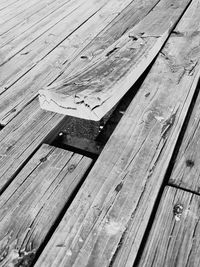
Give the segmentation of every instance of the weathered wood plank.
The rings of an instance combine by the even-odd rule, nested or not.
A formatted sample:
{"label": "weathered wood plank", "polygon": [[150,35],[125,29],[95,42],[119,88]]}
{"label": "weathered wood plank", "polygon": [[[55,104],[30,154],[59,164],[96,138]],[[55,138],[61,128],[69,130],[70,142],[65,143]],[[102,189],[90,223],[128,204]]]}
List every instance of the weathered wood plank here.
{"label": "weathered wood plank", "polygon": [[[65,117],[65,119],[63,115],[43,111],[39,107],[38,99],[36,99],[24,108],[24,109],[16,118],[0,131],[0,191],[6,187],[12,180],[15,176],[18,171],[28,160],[31,156],[38,148],[42,143],[46,142],[51,143],[57,136],[61,131],[72,134],[81,131],[75,135],[79,136],[86,137],[90,138],[96,134],[97,129],[92,126],[90,121],[78,121],[76,126],[73,118],[69,117]],[[81,123],[85,128],[81,129]]]}
{"label": "weathered wood plank", "polygon": [[[1,93],[5,92],[0,99],[0,124],[5,125],[22,110],[33,98],[37,94],[38,88],[45,86],[51,83],[63,74],[63,71],[66,75],[65,65],[68,67],[76,57],[81,56],[81,51],[88,45],[87,49],[91,49],[96,42],[95,51],[99,51],[102,47],[102,40],[104,40],[104,49],[106,48],[105,43],[108,47],[121,36],[125,30],[134,25],[148,13],[158,1],[157,0],[145,1],[142,5],[140,0],[134,1],[129,4],[131,0],[125,1],[118,0],[114,5],[110,2],[95,14],[88,22],[84,24],[46,56],[42,54],[43,58],[42,61],[36,60],[30,64],[24,59],[24,65],[21,65],[18,69],[19,63],[22,59],[19,55],[10,66],[6,64],[4,73],[5,77],[1,76]],[[119,21],[123,21],[124,27],[119,27]],[[39,50],[36,57],[42,52]],[[122,9],[127,5],[126,9]],[[25,70],[26,75],[23,74]],[[116,15],[120,12],[119,16]]]}
{"label": "weathered wood plank", "polygon": [[172,184],[185,189],[193,191],[200,194],[200,143],[199,145],[200,133],[199,119],[200,113],[200,94],[197,99],[193,110],[181,145],[179,149],[178,155],[177,155],[175,164],[173,168],[172,173],[169,180],[169,184]]}
{"label": "weathered wood plank", "polygon": [[1,36],[0,48],[1,47],[9,42],[27,30],[31,28],[34,24],[43,19],[56,9],[59,7],[58,2],[61,3],[61,6],[65,4],[65,2],[60,0],[55,1],[51,0],[47,0],[43,1],[40,1],[37,3],[32,7],[24,11],[23,13],[16,16],[8,21],[5,22],[1,24],[0,32]]}
{"label": "weathered wood plank", "polygon": [[199,218],[200,211],[199,209],[200,205],[200,197],[191,193],[178,189],[167,187],[164,192],[149,236],[139,263],[137,266],[158,266],[175,267],[196,266],[200,266],[200,216]]}
{"label": "weathered wood plank", "polygon": [[[44,266],[128,266],[132,267],[143,237],[159,191],[164,179],[171,157],[188,110],[199,78],[199,62],[193,67],[193,71],[184,71],[190,60],[190,53],[199,41],[199,36],[194,34],[200,25],[199,15],[199,1],[194,1],[188,9],[175,30],[179,32],[183,25],[186,32],[192,30],[188,35],[178,36],[174,34],[168,41],[165,47],[156,60],[149,74],[103,150],[80,190],[65,215],[57,230],[45,248],[35,267]],[[192,60],[198,60],[200,55],[196,54]],[[61,248],[57,247],[61,242],[65,246]],[[169,55],[174,61],[169,61]]]}
{"label": "weathered wood plank", "polygon": [[92,162],[91,159],[75,153],[46,145],[41,147],[17,176],[13,182],[1,196],[0,203],[0,266],[30,266],[35,254],[53,225],[77,186],[81,181]]}
{"label": "weathered wood plank", "polygon": [[[26,31],[21,35],[6,45],[3,44],[1,51],[5,56],[3,62],[1,62],[1,67],[7,62],[14,56],[19,53],[23,53],[23,50],[25,47],[27,52],[27,47],[30,43],[31,51],[35,49],[37,50],[38,45],[42,46],[42,44],[46,39],[46,47],[52,38],[50,34],[57,35],[57,39],[63,31],[64,25],[67,30],[65,37],[69,34],[84,22],[85,17],[76,19],[75,21],[75,17],[79,15],[83,15],[81,9],[86,12],[86,19],[92,15],[91,12],[99,8],[97,4],[97,6],[93,5],[88,5],[88,12],[85,11],[87,5],[85,0],[81,1],[80,0],[73,2],[65,0],[65,7],[59,9],[54,12],[48,16],[43,20],[42,20],[28,31]],[[31,57],[27,53],[27,58]],[[75,24],[70,26],[70,22],[71,23]],[[79,24],[76,27],[75,23]],[[34,42],[36,39],[36,45]],[[94,9],[91,11],[92,7]],[[57,34],[55,33],[57,29]]]}
{"label": "weathered wood plank", "polygon": [[30,8],[40,0],[34,0],[30,1],[26,0],[20,0],[7,8],[0,11],[0,24],[5,22],[8,21],[13,18],[18,14],[20,14],[27,9]]}
{"label": "weathered wood plank", "polygon": [[123,36],[126,32],[134,26],[148,14],[160,1],[150,0],[152,1],[142,1],[136,0],[128,4],[126,8],[119,13],[102,31],[100,31],[98,35],[83,49],[74,57],[65,59],[65,71],[63,75],[60,75],[66,77],[71,76],[80,71],[88,64],[88,59],[95,57],[103,52],[110,46]]}
{"label": "weathered wood plank", "polygon": [[[72,33],[78,28],[93,15],[103,7],[105,1],[101,1],[96,5],[94,0],[88,5],[88,1],[76,1],[75,4],[71,2],[67,1],[65,8],[61,6],[60,9],[55,12],[52,12],[51,16],[48,16],[38,24],[33,27],[30,32],[26,32],[18,38],[14,40],[6,46],[3,47],[2,51],[5,55],[4,62],[6,62],[10,59],[16,54],[20,51],[20,54],[8,62],[5,67],[1,67],[2,79],[2,83],[5,83],[11,76],[13,81],[15,81],[25,74],[29,70],[38,62],[41,60]],[[110,3],[107,8],[107,14],[104,12],[101,16],[110,15],[113,17],[112,11],[116,12],[115,16],[117,16],[117,11],[119,11],[121,6],[125,5],[119,0],[115,3],[118,4],[109,11],[108,11],[111,6]],[[16,62],[18,62],[18,67],[14,69],[14,71],[9,71],[9,66],[15,65]],[[106,20],[105,18],[101,18],[99,22]],[[22,58],[21,54],[25,54],[26,56]],[[127,4],[131,1],[130,0],[124,2]],[[23,50],[24,46],[27,49]],[[28,49],[29,53],[26,53]],[[9,72],[9,74],[5,73]],[[16,75],[18,72],[18,76]],[[36,38],[41,37],[38,39]]]}
{"label": "weathered wood plank", "polygon": [[[83,68],[79,74],[63,80],[39,91],[41,108],[63,114],[69,115],[86,119],[99,120],[117,103],[136,81],[152,61],[155,57],[165,42],[174,26],[180,18],[190,1],[181,2],[176,0],[175,4],[176,6],[174,9],[174,4],[164,8],[162,3],[167,1],[161,1],[142,21],[122,36],[120,39],[98,56],[92,58],[85,68]],[[85,54],[83,57],[88,60],[89,56]]]}
{"label": "weathered wood plank", "polygon": [[[29,69],[27,71],[31,69],[30,65],[34,65],[29,62],[25,60],[31,57],[32,62],[34,58],[32,54],[34,52],[34,39],[37,43],[35,49],[37,50],[40,43],[40,39],[42,39],[45,45],[48,46],[48,40],[50,41],[52,37],[51,34],[56,34],[50,31],[54,29],[59,21],[63,19],[65,22],[70,24],[70,19],[74,15],[73,10],[76,14],[76,9],[82,4],[77,1],[73,4],[71,1],[65,0],[61,7],[57,1],[57,9],[53,12],[49,12],[51,13],[28,30],[30,31],[25,31],[13,40],[9,42],[5,39],[7,36],[2,36],[2,42],[0,43],[1,49],[0,65],[1,77],[1,85],[12,76],[16,75],[17,69],[22,68],[21,61],[26,61],[26,64],[29,65]],[[15,55],[19,55],[17,61],[11,60]],[[27,45],[32,44],[31,48],[27,51]],[[20,78],[19,74],[14,81],[18,80]],[[83,21],[80,19],[80,24]],[[12,38],[12,36],[8,35]],[[4,90],[0,90],[1,92]]]}
{"label": "weathered wood plank", "polygon": [[10,6],[16,2],[21,0],[2,0],[0,4],[0,11]]}
{"label": "weathered wood plank", "polygon": [[17,171],[30,157],[43,142],[49,139],[53,135],[58,134],[64,122],[64,116],[55,116],[55,114],[50,114],[46,112],[42,112],[39,110],[38,103],[37,99],[36,99],[26,107],[23,112],[18,115],[15,120],[1,130],[0,135],[0,176],[1,174],[0,183],[0,191],[12,180]]}

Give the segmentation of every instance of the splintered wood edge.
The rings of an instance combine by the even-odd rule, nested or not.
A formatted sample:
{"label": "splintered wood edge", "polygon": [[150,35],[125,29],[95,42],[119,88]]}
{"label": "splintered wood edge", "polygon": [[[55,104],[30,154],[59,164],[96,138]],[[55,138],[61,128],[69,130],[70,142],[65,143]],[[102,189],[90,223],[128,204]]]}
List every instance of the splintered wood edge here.
{"label": "splintered wood edge", "polygon": [[61,94],[53,92],[47,89],[43,89],[39,90],[39,100],[41,108],[45,110],[50,111],[61,114],[80,118],[88,120],[97,121],[101,120],[120,100],[125,94],[134,84],[137,80],[144,72],[159,52],[167,39],[171,32],[174,27],[173,23],[170,28],[166,31],[158,38],[155,44],[148,53],[148,55],[142,59],[137,66],[137,68],[132,70],[126,75],[117,83],[115,85],[112,89],[115,93],[101,104],[101,105],[96,107],[92,109],[84,103],[75,103],[74,96],[68,96],[70,97],[63,96],[63,100]]}

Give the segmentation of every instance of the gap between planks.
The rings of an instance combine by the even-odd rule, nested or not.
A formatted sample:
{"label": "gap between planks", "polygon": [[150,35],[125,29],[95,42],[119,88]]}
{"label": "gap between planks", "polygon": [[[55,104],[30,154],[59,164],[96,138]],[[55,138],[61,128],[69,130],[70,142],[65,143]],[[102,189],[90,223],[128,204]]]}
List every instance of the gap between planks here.
{"label": "gap between planks", "polygon": [[[184,59],[196,45],[197,38],[192,31],[190,36],[181,38],[176,36],[170,37],[162,52],[158,57],[149,74],[107,144],[88,176],[85,183],[79,191],[64,217],[56,232],[48,243],[35,266],[81,266],[121,266],[132,266],[134,262],[158,194],[161,187],[183,124],[195,91],[200,72],[199,63],[191,71],[185,72],[184,67],[188,66]],[[199,16],[194,22],[194,13],[198,14],[199,2],[195,0],[188,9],[176,27],[176,31],[181,31],[183,24],[185,30],[196,30],[199,26]],[[56,246],[60,241],[60,236],[64,245],[61,249]],[[169,57],[177,60],[169,62]],[[194,37],[191,43],[191,36]]]}
{"label": "gap between planks", "polygon": [[[129,5],[128,5],[118,17],[116,12],[124,7],[121,2],[119,6],[109,3],[92,17],[88,22],[84,24],[58,46],[54,47],[50,54],[45,57],[41,55],[42,48],[37,54],[37,57],[42,58],[42,61],[36,59],[34,64],[27,68],[31,64],[28,64],[28,58],[33,57],[32,53],[28,53],[25,57],[16,58],[16,63],[12,61],[12,66],[10,69],[6,63],[5,72],[6,77],[3,80],[3,72],[2,75],[2,95],[0,100],[1,112],[0,116],[1,120],[1,124],[5,125],[23,109],[37,93],[39,87],[49,84],[59,77],[63,72],[63,65],[66,60],[68,64],[81,53],[81,50],[93,40],[91,44],[91,48],[94,44],[97,37],[100,41],[99,45],[94,49],[99,50],[102,46],[102,44],[107,46],[120,37],[123,32],[127,30],[135,24],[147,14],[158,1],[145,2],[144,6],[140,4],[140,1],[135,1]],[[119,27],[120,18],[123,19],[123,27]],[[19,63],[20,61],[24,62],[25,70]],[[131,2],[129,1],[124,2],[124,5]],[[64,33],[66,38],[66,26]],[[66,57],[66,51],[68,51],[68,55]],[[13,66],[17,66],[13,71]],[[77,41],[77,34],[79,38]],[[97,34],[101,31],[100,35]],[[22,70],[23,74],[20,74]]]}
{"label": "gap between planks", "polygon": [[1,195],[0,204],[0,242],[1,252],[0,265],[3,266],[30,266],[32,263],[36,254],[45,240],[54,230],[60,219],[63,213],[68,207],[78,188],[83,182],[87,173],[91,167],[92,159],[86,157],[78,154],[44,144],[38,150],[15,178],[13,182],[8,187]]}
{"label": "gap between planks", "polygon": [[79,66],[78,69],[80,72],[75,71],[74,75],[39,91],[39,96],[41,108],[51,111],[67,115],[98,121],[117,103],[136,81],[156,56],[180,18],[190,1],[181,4],[177,3],[176,9],[173,4],[164,8],[162,3],[166,1],[160,1],[147,15],[144,19],[139,22],[136,26],[132,28],[119,39],[99,55],[90,59],[86,50],[83,54],[87,64],[83,63],[83,56],[77,59],[71,67],[72,70]]}
{"label": "gap between planks", "polygon": [[199,215],[200,197],[191,193],[178,189],[170,187],[166,187],[161,200],[157,213],[144,250],[141,256],[140,262],[136,266],[162,266],[171,267],[200,266],[200,247],[199,222],[200,220]]}
{"label": "gap between planks", "polygon": [[198,95],[192,112],[186,129],[183,138],[181,145],[177,154],[176,160],[173,168],[171,176],[169,180],[169,184],[199,194],[200,192],[200,183],[199,178],[200,170],[199,166],[200,162],[199,163],[200,156],[199,152],[200,148],[199,142],[200,134],[199,118],[200,112],[200,95],[198,89]]}

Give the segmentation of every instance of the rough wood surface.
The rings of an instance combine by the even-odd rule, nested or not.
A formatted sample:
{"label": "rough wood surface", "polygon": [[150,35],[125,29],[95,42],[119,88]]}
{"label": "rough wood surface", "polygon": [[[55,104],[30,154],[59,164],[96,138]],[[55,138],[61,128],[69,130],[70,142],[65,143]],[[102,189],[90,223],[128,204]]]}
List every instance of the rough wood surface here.
{"label": "rough wood surface", "polygon": [[1,26],[0,30],[1,38],[0,47],[2,47],[14,40],[17,37],[25,33],[27,30],[32,31],[31,28],[36,24],[43,20],[52,13],[56,10],[61,7],[65,8],[65,6],[66,2],[61,0],[47,0],[43,1],[38,1],[35,5],[30,7],[27,9],[22,13],[16,15],[15,17],[3,22],[0,26]]}
{"label": "rough wood surface", "polygon": [[74,118],[68,117],[50,112],[46,112],[40,109],[38,99],[36,99],[25,107],[21,113],[0,131],[0,192],[14,178],[17,172],[29,159],[42,143],[46,142],[51,143],[58,135],[61,132],[79,137],[94,138],[97,134],[99,130],[98,125],[94,125],[89,121],[75,121]]}
{"label": "rough wood surface", "polygon": [[[169,184],[172,184],[185,189],[190,190],[197,193],[200,193],[200,135],[200,128],[199,124],[200,120],[200,95],[199,95],[196,102],[192,113],[181,145],[179,149],[178,155],[177,155],[175,164],[173,168],[172,173],[169,180]],[[199,46],[197,49],[200,50]]]}
{"label": "rough wood surface", "polygon": [[62,128],[63,120],[63,116],[59,116],[56,114],[49,113],[40,111],[39,106],[37,99],[35,99],[17,116],[15,120],[14,120],[1,130],[0,135],[0,187],[0,191],[8,182],[12,180],[17,171],[30,157],[39,146],[46,140],[47,140],[53,136],[56,136]]}
{"label": "rough wood surface", "polygon": [[[2,93],[0,100],[0,124],[5,125],[23,109],[38,93],[38,89],[52,83],[52,82],[60,77],[67,75],[67,70],[74,60],[82,55],[82,51],[86,46],[88,51],[98,51],[104,49],[118,39],[124,32],[137,23],[151,10],[158,1],[159,0],[143,1],[138,0],[132,1],[128,0],[124,1],[120,0],[115,0],[115,4],[111,1],[110,1],[96,13],[85,23],[74,32],[66,38],[66,27],[64,28],[63,35],[63,42],[59,45],[55,47],[50,46],[51,50],[44,44],[44,49],[40,48],[42,44],[38,39],[35,45],[38,48],[36,54],[34,49],[25,49],[20,52],[24,55],[18,54],[2,67],[0,67],[1,75],[1,83],[0,91]],[[123,21],[123,27],[119,27],[121,21],[121,24]],[[56,36],[51,35],[53,41]]]}
{"label": "rough wood surface", "polygon": [[0,11],[1,11],[6,8],[8,8],[12,5],[18,1],[20,0],[2,0],[0,4]]}
{"label": "rough wood surface", "polygon": [[153,267],[159,266],[174,267],[187,267],[185,266],[195,267],[200,266],[200,207],[200,197],[191,193],[178,189],[167,187],[163,195],[149,236],[139,263],[137,266],[146,267],[152,266]]}
{"label": "rough wood surface", "polygon": [[30,0],[32,1],[24,0],[20,0],[15,2],[11,5],[8,6],[2,10],[0,10],[0,15],[1,15],[0,19],[0,23],[2,23],[9,20],[10,19],[16,16],[16,15],[21,13],[25,10],[29,8],[37,2],[39,1],[37,0]]}
{"label": "rough wood surface", "polygon": [[1,196],[0,203],[0,266],[30,266],[35,254],[53,225],[77,186],[83,178],[91,164],[92,160],[84,156],[46,145],[41,147],[17,176],[13,182]]}
{"label": "rough wood surface", "polygon": [[41,108],[59,113],[87,119],[100,120],[122,97],[136,81],[152,61],[155,57],[165,42],[174,26],[180,18],[190,1],[176,1],[173,4],[163,7],[163,2],[166,3],[166,1],[160,1],[152,11],[134,27],[127,32],[119,39],[98,56],[91,58],[86,53],[80,57],[90,61],[78,74],[61,81],[39,91]]}
{"label": "rough wood surface", "polygon": [[[69,1],[65,0],[63,5],[59,5],[59,1],[57,4],[57,9],[48,16],[47,16],[28,31],[24,32],[7,44],[3,44],[3,46],[1,49],[1,53],[4,54],[4,58],[0,65],[4,65],[8,60],[10,63],[14,62],[10,60],[17,54],[21,55],[28,51],[33,53],[27,53],[25,57],[21,57],[21,62],[20,60],[18,65],[22,67],[23,60],[30,60],[31,55],[34,60],[33,54],[37,53],[38,49],[42,49],[43,54],[44,52],[44,46],[46,43],[46,49],[52,48],[57,45],[65,38],[78,27],[102,6],[104,0],[101,0],[96,6],[94,2],[95,0],[92,1],[92,4],[88,5],[85,2],[85,0],[81,1]],[[64,29],[66,30],[66,34],[64,36]],[[27,49],[28,44],[29,45],[28,50]]]}
{"label": "rough wood surface", "polygon": [[[65,215],[57,230],[48,243],[36,264],[37,267],[42,266],[125,266],[132,267],[146,229],[156,199],[164,178],[175,146],[198,82],[199,74],[199,65],[198,61],[192,68],[187,68],[191,58],[187,57],[197,44],[197,37],[194,33],[199,25],[194,17],[199,19],[199,1],[194,1],[182,18],[175,30],[176,33],[181,31],[183,25],[186,32],[193,30],[189,35],[181,35],[174,34],[169,40],[154,64],[149,74],[111,137]],[[64,244],[62,248],[57,247],[60,243]],[[198,54],[196,58],[191,60],[199,60]],[[174,60],[169,61],[169,57]]]}

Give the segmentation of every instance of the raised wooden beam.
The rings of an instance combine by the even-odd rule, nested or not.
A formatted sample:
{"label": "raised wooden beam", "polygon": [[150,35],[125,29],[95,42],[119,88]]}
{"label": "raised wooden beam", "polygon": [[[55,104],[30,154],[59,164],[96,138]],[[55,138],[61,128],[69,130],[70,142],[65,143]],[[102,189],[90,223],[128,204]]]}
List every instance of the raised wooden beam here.
{"label": "raised wooden beam", "polygon": [[[199,94],[193,110],[181,145],[179,149],[178,155],[177,155],[175,164],[173,168],[171,176],[169,180],[169,184],[172,184],[181,188],[193,191],[193,192],[200,193],[200,142],[199,144],[200,136],[200,127],[199,123],[200,117],[200,96]],[[199,48],[196,49],[199,50]],[[198,89],[199,91],[199,86]]]}
{"label": "raised wooden beam", "polygon": [[[91,120],[99,121],[123,96],[137,80],[149,65],[158,53],[177,22],[185,10],[190,1],[175,1],[175,3],[167,5],[163,8],[163,2],[166,3],[165,0],[159,2],[153,10],[141,21],[137,25],[127,32],[118,40],[99,55],[90,59],[90,55],[83,53],[80,60],[87,60],[89,64],[78,73],[73,76],[63,80],[39,91],[40,101],[41,108],[51,111],[63,114]],[[80,57],[78,61],[73,63],[79,65]]]}
{"label": "raised wooden beam", "polygon": [[93,160],[84,156],[46,145],[43,145],[35,154],[28,163],[17,176],[13,182],[1,196],[0,203],[0,247],[1,251],[0,266],[30,266],[38,249],[51,229],[69,200],[77,186],[83,179]]}
{"label": "raised wooden beam", "polygon": [[198,266],[200,265],[200,215],[200,196],[195,195],[182,190],[169,187],[167,187],[164,192],[151,230],[139,263],[138,267],[150,266],[154,267],[161,266],[175,267]]}
{"label": "raised wooden beam", "polygon": [[[109,140],[66,213],[56,231],[48,243],[35,266],[39,267],[44,266],[83,266],[103,266],[132,267],[134,263],[143,238],[159,192],[161,187],[183,124],[197,85],[200,74],[199,54],[190,54],[200,41],[200,36],[195,33],[199,30],[200,19],[198,15],[200,11],[199,0],[192,3],[177,26],[174,33],[169,39],[156,60],[150,72]],[[62,247],[57,246],[62,243]]]}
{"label": "raised wooden beam", "polygon": [[[38,88],[46,86],[54,81],[59,77],[62,78],[62,74],[67,75],[67,71],[74,60],[82,55],[82,51],[86,46],[88,51],[99,51],[105,49],[123,35],[123,33],[147,15],[150,10],[157,4],[158,0],[149,0],[143,1],[137,0],[133,1],[129,0],[124,1],[116,0],[114,5],[112,1],[109,1],[85,23],[82,23],[73,33],[67,25],[73,25],[73,20],[65,20],[65,23],[61,28],[59,23],[55,29],[54,27],[43,35],[38,38],[30,45],[29,42],[34,40],[32,35],[36,36],[37,28],[41,33],[41,29],[45,24],[40,24],[35,26],[35,31],[31,30],[31,37],[26,32],[22,39],[25,38],[25,48],[1,67],[1,74],[0,91],[1,95],[0,102],[0,124],[5,125],[17,115],[38,93]],[[15,49],[20,44],[18,39],[9,44]],[[45,41],[49,39],[48,34],[53,43],[51,41],[47,47]],[[7,53],[5,50],[1,57],[4,57]],[[80,23],[83,16],[75,16],[80,18]],[[120,26],[123,20],[123,27]],[[57,35],[59,31],[59,39]],[[60,29],[63,29],[61,34]]]}

